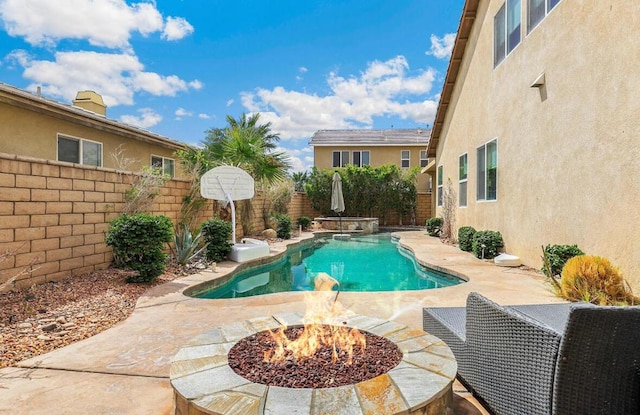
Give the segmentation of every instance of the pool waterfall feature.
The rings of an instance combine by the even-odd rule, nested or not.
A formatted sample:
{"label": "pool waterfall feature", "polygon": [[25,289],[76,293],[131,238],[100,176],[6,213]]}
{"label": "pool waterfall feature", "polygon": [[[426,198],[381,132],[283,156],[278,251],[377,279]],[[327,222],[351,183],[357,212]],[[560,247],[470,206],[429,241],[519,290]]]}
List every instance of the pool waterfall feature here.
{"label": "pool waterfall feature", "polygon": [[368,234],[377,233],[379,229],[379,222],[378,218],[348,217],[316,217],[311,225],[317,230],[323,229],[330,231],[337,231],[342,233],[349,232]]}

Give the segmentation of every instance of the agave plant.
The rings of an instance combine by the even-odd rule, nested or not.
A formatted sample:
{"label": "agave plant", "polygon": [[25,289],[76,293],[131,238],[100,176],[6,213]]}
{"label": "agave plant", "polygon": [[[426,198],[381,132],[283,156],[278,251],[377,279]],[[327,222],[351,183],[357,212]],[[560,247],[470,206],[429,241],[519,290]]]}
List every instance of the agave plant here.
{"label": "agave plant", "polygon": [[179,265],[187,265],[204,250],[206,249],[208,243],[202,243],[202,233],[200,232],[194,237],[186,224],[183,224],[181,231],[176,230],[174,234],[174,245],[173,250],[176,260]]}

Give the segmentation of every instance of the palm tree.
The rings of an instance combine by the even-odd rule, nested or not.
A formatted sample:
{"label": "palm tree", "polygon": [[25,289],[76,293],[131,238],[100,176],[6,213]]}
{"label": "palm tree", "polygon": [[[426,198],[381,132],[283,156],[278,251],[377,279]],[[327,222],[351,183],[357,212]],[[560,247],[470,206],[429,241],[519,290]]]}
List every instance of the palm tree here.
{"label": "palm tree", "polygon": [[290,167],[289,157],[283,152],[275,151],[280,136],[271,132],[271,123],[259,124],[260,113],[256,113],[249,116],[244,112],[238,120],[228,114],[227,119],[228,126],[222,129],[211,129],[207,131],[207,135],[203,142],[203,150],[208,158],[215,160],[213,164],[224,164],[236,166],[245,169],[257,181],[269,184],[277,182],[285,178]]}
{"label": "palm tree", "polygon": [[[259,124],[260,113],[249,115],[244,113],[237,119],[229,115],[226,118],[228,125],[224,128],[215,128],[207,130],[201,148],[184,151],[179,154],[182,163],[187,171],[197,171],[200,176],[212,168],[221,165],[230,165],[239,167],[248,172],[254,179],[259,187],[268,186],[287,178],[290,165],[289,157],[286,153],[276,151],[279,136],[271,131],[271,122]],[[250,233],[253,211],[250,201],[241,201],[240,205],[243,230],[245,234]]]}

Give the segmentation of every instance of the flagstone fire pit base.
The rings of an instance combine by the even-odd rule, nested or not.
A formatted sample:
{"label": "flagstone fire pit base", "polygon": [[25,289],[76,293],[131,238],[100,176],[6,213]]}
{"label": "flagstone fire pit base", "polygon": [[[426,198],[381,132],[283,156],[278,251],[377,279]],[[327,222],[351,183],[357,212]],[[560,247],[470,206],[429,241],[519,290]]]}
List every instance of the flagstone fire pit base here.
{"label": "flagstone fire pit base", "polygon": [[276,387],[252,382],[236,374],[229,366],[227,356],[229,351],[239,340],[267,329],[273,329],[283,325],[290,326],[302,324],[302,314],[287,313],[243,321],[215,328],[193,339],[177,353],[173,360],[170,377],[174,392],[174,406],[176,415],[218,414],[222,415],[301,414],[315,415],[326,414],[345,414],[352,415],[375,414],[443,415],[452,414],[452,385],[457,369],[457,365],[452,353],[443,341],[421,330],[411,328],[399,323],[365,316],[353,315],[345,320],[347,326],[357,328],[383,337],[395,343],[403,353],[402,361],[386,373],[369,380],[345,386],[321,389]]}

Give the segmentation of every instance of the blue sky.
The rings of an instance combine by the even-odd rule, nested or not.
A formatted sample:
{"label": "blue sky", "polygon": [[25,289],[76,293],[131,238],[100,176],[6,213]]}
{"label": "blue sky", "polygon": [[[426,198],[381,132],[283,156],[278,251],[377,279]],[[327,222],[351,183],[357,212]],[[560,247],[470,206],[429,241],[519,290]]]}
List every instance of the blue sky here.
{"label": "blue sky", "polygon": [[296,172],[313,166],[313,153],[307,142],[317,129],[372,128],[423,128],[432,124],[464,0],[336,0],[332,1],[172,0],[141,1],[107,0],[0,0],[0,82],[33,92],[40,86],[44,96],[69,104],[78,90],[93,90],[101,94],[108,106],[107,116],[193,145],[204,139],[206,129],[226,126],[226,115],[239,116],[244,112],[261,112],[261,120],[272,122],[272,131],[281,134],[280,149],[288,152]]}

